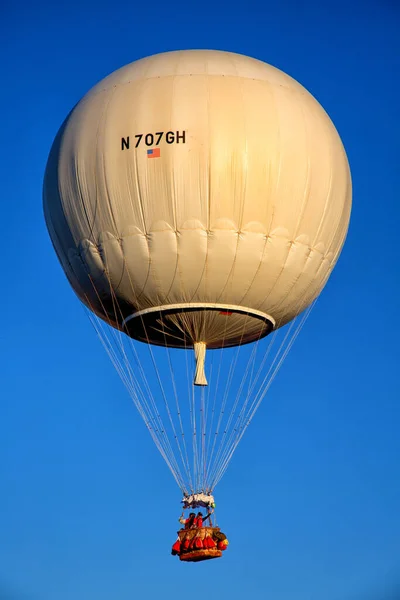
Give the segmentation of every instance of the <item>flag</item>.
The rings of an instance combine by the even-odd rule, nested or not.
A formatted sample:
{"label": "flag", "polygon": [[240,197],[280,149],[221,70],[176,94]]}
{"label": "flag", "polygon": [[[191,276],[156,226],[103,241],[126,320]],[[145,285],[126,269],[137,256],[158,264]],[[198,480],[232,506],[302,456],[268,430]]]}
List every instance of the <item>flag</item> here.
{"label": "flag", "polygon": [[156,148],[152,149],[148,149],[147,152],[147,157],[150,158],[155,158],[160,157],[160,148]]}

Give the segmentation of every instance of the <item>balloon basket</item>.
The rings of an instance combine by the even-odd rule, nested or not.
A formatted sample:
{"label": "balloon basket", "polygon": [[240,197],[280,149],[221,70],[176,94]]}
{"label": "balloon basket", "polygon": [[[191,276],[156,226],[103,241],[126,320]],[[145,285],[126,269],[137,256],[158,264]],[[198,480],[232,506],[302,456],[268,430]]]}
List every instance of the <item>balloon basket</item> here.
{"label": "balloon basket", "polygon": [[[201,540],[201,543],[210,538],[217,541],[220,536],[225,537],[225,535],[220,533],[220,527],[205,527],[189,529],[182,529],[177,532],[180,545],[179,557],[182,562],[198,562],[222,557],[222,550],[217,547],[208,547],[199,548],[194,545],[197,540]],[[185,543],[190,545],[185,549]]]}

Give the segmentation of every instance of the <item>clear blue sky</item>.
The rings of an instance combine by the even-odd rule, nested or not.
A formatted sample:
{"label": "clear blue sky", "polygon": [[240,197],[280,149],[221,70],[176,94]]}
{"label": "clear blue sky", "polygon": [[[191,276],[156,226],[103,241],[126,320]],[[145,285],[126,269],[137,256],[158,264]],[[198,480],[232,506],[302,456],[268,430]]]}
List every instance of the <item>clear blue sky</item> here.
{"label": "clear blue sky", "polygon": [[[119,600],[193,597],[275,600],[394,600],[400,576],[400,483],[399,240],[399,52],[400,9],[395,0],[244,2],[108,2],[85,0],[64,3],[4,1],[0,10],[1,90],[1,222],[2,274],[0,352],[1,388],[0,417],[0,600]],[[349,236],[339,264],[303,332],[280,373],[218,490],[219,519],[232,544],[222,560],[196,565],[183,565],[168,554],[176,531],[180,495],[66,281],[52,249],[43,221],[41,201],[42,176],[51,142],[64,117],[89,88],[114,69],[149,54],[185,48],[215,48],[251,55],[285,70],[308,88],[325,107],[339,130],[348,153],[354,183],[354,203]],[[244,507],[233,499],[238,490],[249,499]]]}

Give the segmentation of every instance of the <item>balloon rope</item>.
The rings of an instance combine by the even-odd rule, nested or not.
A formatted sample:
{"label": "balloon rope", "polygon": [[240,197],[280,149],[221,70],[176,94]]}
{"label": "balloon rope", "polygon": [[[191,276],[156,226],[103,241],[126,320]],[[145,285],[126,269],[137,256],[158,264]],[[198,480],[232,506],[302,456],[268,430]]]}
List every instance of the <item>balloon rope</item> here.
{"label": "balloon rope", "polygon": [[[165,432],[162,425],[160,429],[157,423],[158,419],[152,414],[140,387],[136,384],[131,367],[126,361],[126,355],[120,358],[117,351],[121,352],[121,347],[117,340],[114,328],[107,328],[111,335],[107,335],[101,320],[87,309],[85,311],[110,359],[122,381],[125,385],[140,415],[141,415],[150,434],[157,447],[171,471],[179,486],[181,484],[175,466],[173,466],[174,460],[173,453],[168,440],[165,436]],[[142,396],[142,404],[139,397]]]}
{"label": "balloon rope", "polygon": [[[188,407],[189,411],[189,416],[191,431],[193,431],[194,424],[194,420],[193,399],[194,388],[192,379],[190,375],[189,366],[189,351],[186,344],[186,336],[184,341],[185,347],[185,354],[187,386],[188,391],[187,392]],[[194,488],[192,475],[190,474],[190,488],[192,493],[196,493]],[[193,442],[193,436],[192,438],[192,444]],[[190,467],[188,472],[190,473]]]}
{"label": "balloon rope", "polygon": [[304,325],[314,306],[316,301],[314,301],[306,310],[298,325],[285,348],[274,369],[274,366],[285,343],[289,335],[293,325],[297,318],[292,322],[278,351],[263,381],[259,391],[256,395],[249,409],[244,418],[244,426],[240,427],[236,437],[232,445],[225,454],[225,459],[220,465],[217,473],[212,482],[213,489],[222,478],[235,451],[244,434],[251,422],[262,401],[269,389],[281,366],[293,345]]}
{"label": "balloon rope", "polygon": [[[258,347],[260,342],[260,338],[256,341],[251,355],[244,373],[236,396],[234,409],[231,414],[227,428],[231,427],[231,431],[228,435],[223,455],[220,462],[223,461],[226,453],[226,448],[229,448],[237,431],[238,426],[245,412],[255,386],[260,375],[264,368],[273,347],[279,331],[275,331],[269,336],[267,348],[260,364],[255,379],[253,376],[255,366]],[[242,398],[242,393],[245,386],[247,377],[248,377],[248,389],[242,405],[236,418],[235,425],[232,426],[233,419],[240,401]],[[212,471],[210,474],[210,479],[214,479],[219,466],[215,463]]]}
{"label": "balloon rope", "polygon": [[127,369],[128,375],[125,371],[123,366],[115,351],[113,344],[101,325],[100,319],[87,309],[84,310],[94,328],[100,341],[109,357],[117,372],[125,386],[135,406],[143,420],[156,446],[171,472],[177,484],[181,487],[182,483],[177,475],[176,470],[168,456],[168,451],[163,444],[163,439],[159,437],[159,430],[151,424],[155,420],[146,404],[145,398],[142,398],[143,406],[137,393],[141,388],[135,389],[135,385],[132,376],[132,371]]}
{"label": "balloon rope", "polygon": [[[243,320],[243,324],[239,344],[235,352],[234,359],[230,362],[230,366],[224,394],[221,406],[220,416],[218,421],[217,428],[218,433],[221,429],[222,423],[225,411],[228,415],[228,422],[224,425],[219,442],[219,446],[216,453],[213,461],[211,460],[212,454],[208,463],[207,478],[207,485],[211,490],[213,486],[209,483],[210,479],[210,470],[213,470],[213,466],[217,464],[224,447],[224,443],[230,422],[237,406],[235,403],[229,413],[226,409],[227,402],[238,360],[244,335],[247,327],[249,317],[248,313]],[[222,349],[221,354],[225,354]]]}
{"label": "balloon rope", "polygon": [[[170,354],[170,350],[168,346],[164,324],[164,323],[160,314],[160,317],[168,361],[170,375],[176,407],[176,410],[180,428],[180,432],[183,448],[183,453],[179,443],[178,445],[182,462],[185,466],[186,476],[189,483],[189,488],[193,490],[193,482],[192,484],[190,469],[188,453],[186,445],[185,437],[180,406],[179,401],[173,367]],[[156,370],[158,368],[155,366]]]}
{"label": "balloon rope", "polygon": [[215,468],[214,468],[218,463],[222,453],[226,439],[227,434],[231,426],[231,424],[238,408],[239,402],[242,396],[243,388],[251,368],[252,372],[253,372],[259,339],[253,344],[252,351],[245,368],[240,385],[236,394],[235,400],[233,404],[232,409],[230,412],[229,417],[224,429],[224,438],[221,442],[214,462],[214,466],[209,474],[207,474],[207,480],[212,479]]}
{"label": "balloon rope", "polygon": [[[141,401],[143,405],[148,407],[140,382],[136,377],[126,353],[123,338],[128,340],[132,351],[135,357],[139,372],[142,377],[142,382],[146,390],[153,409],[150,420],[159,424],[159,428],[155,432],[162,445],[164,453],[162,455],[171,470],[173,471],[174,477],[182,491],[186,492],[186,486],[174,453],[159,411],[145,374],[133,343],[132,339],[113,328],[110,319],[108,319],[110,324],[109,335],[103,331],[103,337],[107,339],[109,346],[118,349],[120,354],[121,358],[118,362],[119,367],[117,371],[126,386],[126,378],[121,377],[121,373],[125,370],[129,375],[130,380],[135,383],[137,402],[131,392],[131,388],[127,387],[129,393],[136,406]],[[116,322],[120,322],[122,315],[110,281],[107,276],[110,287],[110,291],[113,302],[113,306]],[[92,282],[94,288],[105,315],[107,314],[96,288]],[[157,368],[156,370],[157,381],[161,384]],[[153,365],[155,364],[154,357],[150,347],[149,350],[153,360]],[[120,319],[117,315],[117,306],[120,312]]]}
{"label": "balloon rope", "polygon": [[[141,314],[140,318],[142,322],[143,329],[146,335],[147,345],[151,360],[161,392],[171,427],[178,449],[182,464],[186,474],[186,481],[181,486],[183,493],[187,493],[188,488],[192,488],[189,463],[188,458],[185,462],[184,454],[187,456],[186,444],[183,436],[184,453],[182,450],[168,403],[167,396],[165,392],[151,346],[150,341],[148,337],[147,330],[143,321],[143,317]],[[178,399],[176,391],[176,386],[169,353],[168,354],[168,358],[170,369],[171,379],[173,384],[174,392],[181,429],[181,436],[183,431]],[[124,263],[126,272],[127,272],[134,300],[136,301],[136,295],[131,277],[125,261],[125,255],[124,257]],[[128,337],[131,347],[134,348],[135,346],[132,339]],[[164,338],[166,344],[166,335],[163,327]],[[183,482],[184,477],[180,476]],[[179,466],[177,471],[180,471]],[[176,465],[176,459],[174,457]]]}
{"label": "balloon rope", "polygon": [[[212,464],[212,460],[219,433],[221,420],[223,416],[224,407],[222,402],[218,419],[216,427],[214,434],[212,428],[213,424],[214,412],[214,408],[212,412],[212,420],[210,424],[209,437],[211,442],[212,437],[212,446],[210,454],[207,458],[207,462],[208,468]],[[217,377],[217,382],[215,391],[214,396],[214,407],[218,404],[217,403],[218,391],[220,379],[222,363],[223,363],[224,353],[221,348]],[[226,318],[225,322],[224,333],[222,343],[222,349],[224,346],[226,337],[227,325],[228,323]],[[207,485],[207,481],[204,481],[204,487],[210,487]]]}
{"label": "balloon rope", "polygon": [[[161,392],[165,406],[170,423],[173,434],[183,465],[185,465],[184,457],[177,433],[170,409],[165,391],[156,362],[154,356],[150,343],[148,343],[148,347],[152,362],[154,370],[155,370],[156,376]],[[187,492],[186,487],[184,485],[185,492]]]}
{"label": "balloon rope", "polygon": [[200,432],[201,438],[200,442],[201,448],[201,467],[199,487],[201,491],[205,491],[204,485],[205,479],[206,462],[205,461],[205,407],[205,387],[201,387],[200,394],[200,425],[201,429]]}

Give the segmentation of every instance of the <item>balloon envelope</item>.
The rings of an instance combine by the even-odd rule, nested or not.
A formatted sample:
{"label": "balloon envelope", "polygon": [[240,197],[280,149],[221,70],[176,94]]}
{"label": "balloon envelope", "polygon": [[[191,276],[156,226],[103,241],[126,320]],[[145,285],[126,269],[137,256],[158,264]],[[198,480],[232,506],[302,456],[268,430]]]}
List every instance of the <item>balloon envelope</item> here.
{"label": "balloon envelope", "polygon": [[351,179],[346,155],[336,129],[318,102],[296,81],[279,70],[258,60],[227,52],[195,50],[164,53],[131,63],[105,78],[80,101],[64,123],[51,150],[44,183],[44,207],[49,232],[67,277],[80,299],[100,317],[132,337],[161,345],[191,348],[197,341],[214,348],[254,341],[291,320],[317,297],[327,280],[340,253],[347,232],[351,202]]}

